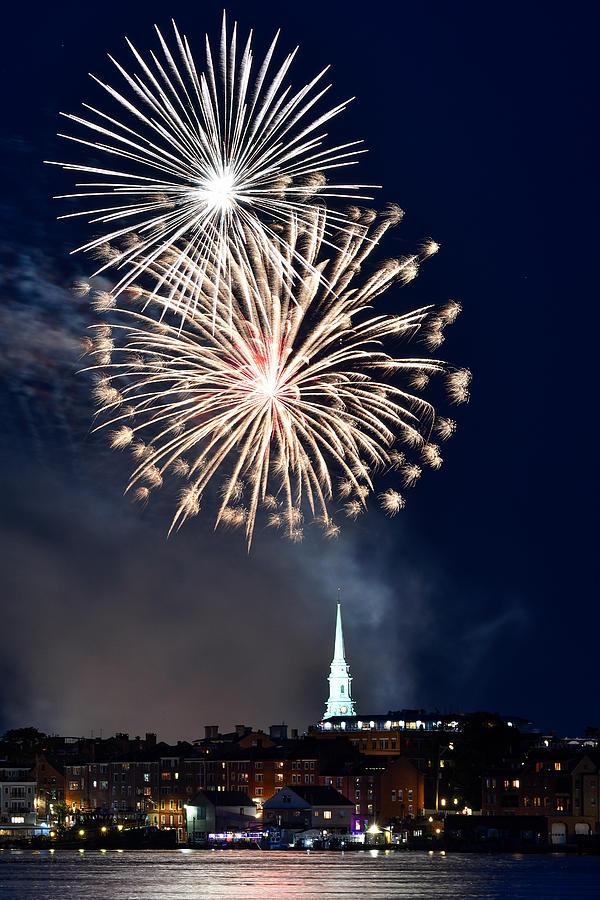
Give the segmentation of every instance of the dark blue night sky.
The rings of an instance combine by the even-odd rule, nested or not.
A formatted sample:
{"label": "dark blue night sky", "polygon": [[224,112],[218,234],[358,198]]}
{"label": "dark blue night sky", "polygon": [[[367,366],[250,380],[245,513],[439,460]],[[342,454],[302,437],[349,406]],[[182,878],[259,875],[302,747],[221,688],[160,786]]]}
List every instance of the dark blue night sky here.
{"label": "dark blue night sky", "polygon": [[5,560],[0,728],[27,724],[68,733],[157,730],[164,738],[199,736],[203,722],[267,724],[283,720],[301,728],[321,717],[332,646],[336,587],[344,586],[346,641],[359,711],[420,707],[445,711],[482,709],[529,717],[541,728],[574,735],[600,722],[595,696],[598,622],[593,536],[597,520],[593,309],[598,294],[589,263],[595,255],[592,163],[594,91],[591,5],[522,2],[382,4],[325,3],[229,5],[243,32],[253,26],[259,52],[281,25],[281,52],[301,44],[291,79],[298,85],[331,62],[334,99],[357,98],[332,127],[336,140],[364,139],[371,152],[360,163],[360,181],[384,185],[377,202],[398,201],[407,215],[381,252],[392,257],[431,234],[443,248],[404,292],[391,292],[385,304],[402,310],[454,297],[465,310],[447,336],[442,355],[474,372],[471,403],[456,410],[459,432],[444,448],[445,466],[423,479],[400,518],[391,522],[375,511],[346,527],[338,543],[291,544],[260,534],[249,558],[240,535],[213,534],[209,521],[194,520],[176,539],[165,542],[170,510],[159,503],[140,514],[122,496],[128,465],[87,434],[92,410],[84,379],[76,377],[76,342],[87,323],[85,306],[66,290],[85,262],[67,256],[89,227],[55,221],[61,211],[51,197],[71,186],[63,174],[41,161],[66,157],[57,137],[59,110],[74,112],[93,91],[87,72],[112,78],[106,51],[125,61],[124,33],[140,48],[154,47],[153,22],[167,30],[172,15],[201,58],[204,31],[217,38],[222,7],[209,4],[107,3],[11,6],[3,44],[4,125],[0,156],[3,172],[0,302],[2,503],[0,543]]}

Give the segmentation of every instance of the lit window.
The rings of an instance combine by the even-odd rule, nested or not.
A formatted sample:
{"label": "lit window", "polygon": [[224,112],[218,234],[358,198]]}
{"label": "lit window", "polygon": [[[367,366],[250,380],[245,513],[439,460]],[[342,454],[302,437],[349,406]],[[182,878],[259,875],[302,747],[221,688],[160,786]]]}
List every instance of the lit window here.
{"label": "lit window", "polygon": [[324,819],[331,819],[332,817],[332,812],[329,810],[324,810],[323,815]]}
{"label": "lit window", "polygon": [[556,762],[555,761],[554,766],[555,771],[560,771],[561,769],[561,764],[560,762]]}

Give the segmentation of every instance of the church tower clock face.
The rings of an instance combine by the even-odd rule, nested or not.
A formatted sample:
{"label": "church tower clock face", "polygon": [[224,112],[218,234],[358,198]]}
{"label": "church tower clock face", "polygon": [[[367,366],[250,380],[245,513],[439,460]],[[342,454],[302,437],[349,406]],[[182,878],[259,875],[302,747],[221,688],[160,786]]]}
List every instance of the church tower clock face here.
{"label": "church tower clock face", "polygon": [[348,710],[347,706],[344,705],[340,707],[340,711],[342,714],[346,714]]}

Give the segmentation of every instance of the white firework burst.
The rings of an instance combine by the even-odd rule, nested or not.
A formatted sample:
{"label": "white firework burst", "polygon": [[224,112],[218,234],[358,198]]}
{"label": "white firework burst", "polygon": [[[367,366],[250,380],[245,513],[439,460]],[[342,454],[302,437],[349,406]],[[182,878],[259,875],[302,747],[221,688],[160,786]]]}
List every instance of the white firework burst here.
{"label": "white firework burst", "polygon": [[[91,76],[106,91],[115,110],[104,111],[84,102],[85,115],[64,114],[78,132],[59,135],[105,156],[107,164],[52,163],[87,177],[74,194],[61,195],[87,201],[86,209],[60,217],[88,216],[90,223],[106,225],[106,232],[73,251],[89,251],[102,262],[95,276],[112,267],[118,274],[111,301],[160,260],[165,268],[155,292],[177,297],[183,319],[194,311],[201,300],[204,277],[209,271],[215,286],[215,304],[221,280],[229,282],[231,265],[246,267],[249,281],[253,274],[245,251],[248,232],[271,259],[280,242],[271,240],[292,215],[310,222],[315,199],[359,196],[360,184],[329,184],[325,173],[355,163],[361,141],[328,146],[324,126],[347,106],[348,100],[314,114],[330,85],[324,85],[325,68],[297,91],[286,82],[296,49],[275,66],[277,32],[261,65],[255,68],[250,34],[240,54],[236,24],[229,34],[224,13],[218,53],[214,55],[207,36],[205,71],[198,72],[187,38],[174,26],[174,46],[172,50],[156,28],[163,59],[153,53],[146,59],[127,41],[137,68],[132,74],[111,56],[124,85],[118,89]],[[351,213],[330,211],[329,218],[337,230],[351,220]],[[294,277],[294,250],[288,247],[282,258],[290,277]],[[190,276],[190,259],[195,265],[195,277]]]}

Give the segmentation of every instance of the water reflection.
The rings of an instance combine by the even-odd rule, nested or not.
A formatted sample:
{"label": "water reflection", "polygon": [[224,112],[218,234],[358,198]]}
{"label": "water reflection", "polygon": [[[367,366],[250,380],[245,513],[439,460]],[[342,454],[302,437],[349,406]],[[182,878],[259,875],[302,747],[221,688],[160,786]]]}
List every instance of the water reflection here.
{"label": "water reflection", "polygon": [[244,900],[278,900],[285,898],[318,898],[367,897],[379,900],[394,898],[479,898],[487,900],[538,898],[597,898],[600,879],[600,859],[591,857],[509,855],[497,856],[460,854],[389,852],[375,850],[340,853],[328,852],[206,851],[186,850],[134,852],[126,851],[57,851],[46,853],[14,851],[0,853],[0,900],[54,900],[62,896],[74,900],[186,900],[190,898],[230,898]]}

